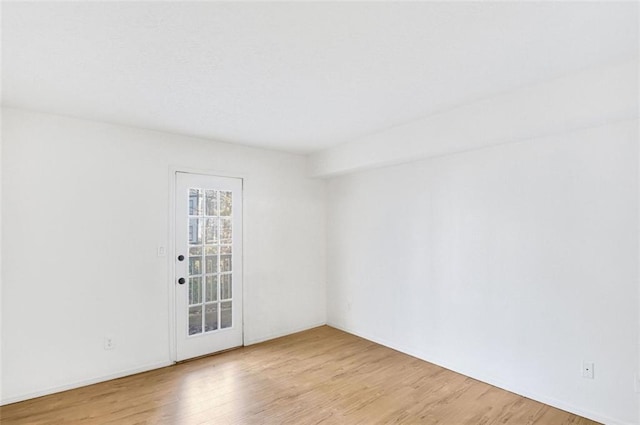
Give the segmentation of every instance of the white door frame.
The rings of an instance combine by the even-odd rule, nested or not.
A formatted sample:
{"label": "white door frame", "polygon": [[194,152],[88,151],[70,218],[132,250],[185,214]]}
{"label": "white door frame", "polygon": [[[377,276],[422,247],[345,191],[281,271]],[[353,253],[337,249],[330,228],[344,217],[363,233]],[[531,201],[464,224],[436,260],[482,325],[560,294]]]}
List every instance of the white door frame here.
{"label": "white door frame", "polygon": [[[176,363],[177,359],[176,299],[175,269],[175,261],[177,254],[175,238],[176,234],[175,224],[176,216],[175,210],[176,200],[176,173],[181,173],[198,174],[215,177],[223,177],[236,178],[241,180],[243,193],[242,200],[242,214],[243,228],[245,223],[246,211],[244,197],[244,192],[246,176],[241,173],[234,173],[226,171],[219,171],[179,166],[170,166],[168,175],[169,179],[168,220],[167,267],[168,273],[167,283],[168,287],[169,317],[168,323],[169,341],[169,357],[171,362]],[[245,346],[245,331],[244,327],[245,307],[245,285],[243,281],[242,290],[242,316],[241,320],[242,332],[242,346]],[[242,250],[239,255],[242,255],[242,274],[245,275],[244,242],[244,236],[245,232],[243,232],[242,241]]]}

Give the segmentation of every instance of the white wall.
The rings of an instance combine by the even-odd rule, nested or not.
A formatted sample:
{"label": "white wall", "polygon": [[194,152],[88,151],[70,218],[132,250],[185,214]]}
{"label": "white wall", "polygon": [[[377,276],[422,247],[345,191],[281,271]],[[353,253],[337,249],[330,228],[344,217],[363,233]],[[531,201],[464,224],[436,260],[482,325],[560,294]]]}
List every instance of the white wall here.
{"label": "white wall", "polygon": [[[328,323],[467,375],[610,424],[638,424],[638,396],[634,390],[638,353],[638,121],[632,120],[562,134],[332,178],[327,189],[328,215]],[[595,380],[581,378],[582,360],[595,361]]]}
{"label": "white wall", "polygon": [[[2,269],[2,246],[1,242],[2,238],[2,203],[3,205],[2,196],[2,138],[2,115],[0,112],[0,400],[3,400],[3,367],[2,354],[3,350],[2,347],[3,335],[2,328],[3,330],[2,319],[2,294],[3,290],[2,277],[3,276]],[[0,13],[0,20],[1,18],[1,11]],[[1,58],[0,60],[0,67],[1,65]]]}
{"label": "white wall", "polygon": [[[5,108],[3,114],[2,198],[3,228],[2,240],[3,264],[2,334],[3,403],[67,387],[162,365],[170,362],[168,259],[155,256],[159,245],[168,246],[169,173],[170,165],[216,171],[244,177],[245,239],[244,243],[245,341],[251,343],[326,323],[325,292],[325,182],[306,179],[304,157],[230,145],[169,134]],[[103,350],[103,336],[114,336],[117,349],[110,351]]]}

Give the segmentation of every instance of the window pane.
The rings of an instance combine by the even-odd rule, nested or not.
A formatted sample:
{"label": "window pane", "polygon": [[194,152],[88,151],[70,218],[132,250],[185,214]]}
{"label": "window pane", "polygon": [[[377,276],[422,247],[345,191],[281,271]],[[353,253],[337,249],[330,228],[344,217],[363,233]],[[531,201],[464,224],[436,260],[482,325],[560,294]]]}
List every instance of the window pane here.
{"label": "window pane", "polygon": [[189,244],[192,245],[202,245],[202,220],[197,218],[190,218],[189,221],[189,230],[188,228]]}
{"label": "window pane", "polygon": [[189,279],[189,305],[198,304],[202,302],[202,277],[194,277]]}
{"label": "window pane", "polygon": [[196,216],[202,215],[202,194],[200,189],[195,189],[191,188],[193,189],[189,189],[189,215]]}
{"label": "window pane", "polygon": [[220,258],[220,272],[230,272],[232,268],[232,256],[230,255],[221,255]]}
{"label": "window pane", "polygon": [[217,273],[218,269],[218,260],[217,256],[208,256],[204,257],[206,258],[205,262],[206,266],[205,269],[206,273]]}
{"label": "window pane", "polygon": [[198,275],[202,274],[202,257],[197,256],[199,257],[190,257],[189,260],[189,275],[191,276]]}
{"label": "window pane", "polygon": [[220,194],[220,215],[223,216],[231,216],[232,212],[232,193],[230,192],[225,192],[221,191]]}
{"label": "window pane", "polygon": [[220,246],[220,252],[223,254],[231,254],[232,250],[232,248],[230,245],[226,245],[224,246]]}
{"label": "window pane", "polygon": [[198,256],[202,255],[202,246],[194,246],[189,248],[189,255],[192,256]]}
{"label": "window pane", "polygon": [[232,326],[232,302],[228,301],[230,302],[224,302],[220,303],[221,307],[221,321],[220,319],[221,324],[220,328],[228,328]]}
{"label": "window pane", "polygon": [[205,244],[218,244],[218,218],[207,218],[205,228]]}
{"label": "window pane", "polygon": [[205,332],[212,331],[218,329],[218,306],[219,305],[216,303],[205,305]]}
{"label": "window pane", "polygon": [[218,246],[214,245],[212,246],[206,246],[205,249],[205,255],[214,255],[218,254],[219,248],[218,250]]}
{"label": "window pane", "polygon": [[232,299],[232,274],[224,274],[220,276],[220,299]]}
{"label": "window pane", "polygon": [[220,244],[232,244],[232,224],[230,219],[220,218],[220,225],[221,228],[220,233]]}
{"label": "window pane", "polygon": [[189,330],[188,334],[191,335],[202,333],[202,306],[198,306],[194,307],[189,307]]}
{"label": "window pane", "polygon": [[218,215],[218,208],[217,191],[213,190],[205,190],[205,215],[213,216]]}
{"label": "window pane", "polygon": [[216,275],[205,276],[206,302],[217,301],[218,276]]}

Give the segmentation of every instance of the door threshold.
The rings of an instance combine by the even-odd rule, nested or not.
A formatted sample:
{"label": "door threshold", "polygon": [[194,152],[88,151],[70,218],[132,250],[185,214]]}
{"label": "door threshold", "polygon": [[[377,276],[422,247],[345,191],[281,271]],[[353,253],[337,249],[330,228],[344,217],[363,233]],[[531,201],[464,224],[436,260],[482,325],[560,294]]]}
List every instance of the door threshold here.
{"label": "door threshold", "polygon": [[187,359],[179,361],[177,361],[173,364],[177,365],[182,364],[193,361],[199,360],[205,358],[214,356],[243,348],[245,347],[241,345],[241,346],[234,347],[218,351]]}

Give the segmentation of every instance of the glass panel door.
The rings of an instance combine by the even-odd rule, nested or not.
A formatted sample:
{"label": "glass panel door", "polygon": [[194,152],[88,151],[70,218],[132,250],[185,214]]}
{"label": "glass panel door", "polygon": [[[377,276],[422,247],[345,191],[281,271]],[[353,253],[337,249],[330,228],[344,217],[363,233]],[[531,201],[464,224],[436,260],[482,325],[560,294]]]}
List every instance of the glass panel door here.
{"label": "glass panel door", "polygon": [[182,173],[176,173],[176,297],[177,359],[181,360],[233,347],[242,344],[241,309],[241,288],[242,272],[241,268],[242,196],[242,181],[237,179]]}

